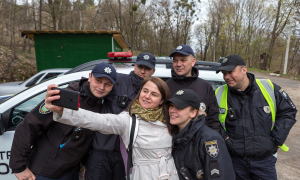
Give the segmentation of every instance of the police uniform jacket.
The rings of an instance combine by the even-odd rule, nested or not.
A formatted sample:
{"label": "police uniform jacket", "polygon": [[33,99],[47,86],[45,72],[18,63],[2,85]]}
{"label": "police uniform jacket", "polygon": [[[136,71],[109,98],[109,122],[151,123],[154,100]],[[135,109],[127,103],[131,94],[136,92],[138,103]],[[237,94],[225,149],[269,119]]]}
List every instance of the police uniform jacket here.
{"label": "police uniform jacket", "polygon": [[276,153],[279,146],[283,145],[288,135],[290,130],[296,121],[295,118],[297,111],[295,106],[287,94],[281,88],[281,87],[273,83],[277,109],[274,128],[271,131],[272,123],[272,118],[271,113],[268,107],[269,106],[256,82],[253,74],[247,73],[250,83],[248,87],[243,91],[238,91],[234,88],[229,87],[227,100],[228,102],[228,108],[233,108],[235,112],[235,118],[230,118],[228,112],[225,122],[226,131],[222,128],[222,134],[223,138],[230,137],[226,142],[229,151],[232,156],[252,158],[264,158]]}
{"label": "police uniform jacket", "polygon": [[183,76],[178,76],[173,69],[171,70],[172,76],[173,77],[166,81],[167,84],[169,88],[171,97],[179,90],[184,89],[190,89],[197,93],[197,94],[200,98],[200,102],[201,102],[200,108],[205,108],[203,109],[207,114],[207,126],[219,132],[220,132],[220,122],[218,118],[219,108],[211,84],[210,84],[206,81],[198,77],[199,73],[198,69],[194,67],[192,69],[192,76],[187,77]]}
{"label": "police uniform jacket", "polygon": [[184,176],[181,173],[181,168],[186,168],[187,172],[192,180],[200,179],[211,180],[209,179],[218,180],[235,180],[235,175],[231,161],[231,158],[229,154],[225,143],[221,135],[215,131],[211,129],[205,125],[205,120],[204,116],[200,116],[197,120],[191,121],[187,124],[185,128],[180,132],[176,128],[173,137],[173,149],[172,153],[179,176],[180,180],[185,180]]}
{"label": "police uniform jacket", "polygon": [[[130,102],[134,99],[140,88],[141,83],[143,79],[137,75],[136,75],[133,70],[129,75],[125,74],[117,73],[117,77],[116,84],[111,91],[105,98],[105,107],[103,106],[102,114],[103,113],[107,113],[118,114],[124,110],[126,109]],[[119,152],[120,150],[120,139],[118,135],[110,134],[103,134],[97,131],[95,133],[94,131],[93,142],[93,148],[99,151]],[[121,97],[122,98],[127,98],[126,101],[122,101]],[[126,104],[121,104],[124,103]]]}
{"label": "police uniform jacket", "polygon": [[116,82],[118,82],[114,86],[112,90],[107,96],[108,102],[109,100],[112,107],[110,108],[113,110],[113,114],[118,114],[125,110],[127,107],[136,96],[138,92],[143,81],[143,78],[142,78],[134,73],[134,71],[131,71],[129,75],[125,74],[117,73],[117,78]]}
{"label": "police uniform jacket", "polygon": [[[78,140],[73,140],[71,137],[74,127],[53,121],[53,113],[47,110],[45,112],[44,102],[42,102],[33,109],[17,127],[15,133],[11,151],[10,166],[13,173],[18,173],[23,172],[27,166],[34,174],[38,174],[50,178],[58,178],[66,174],[75,167],[90,149],[91,146],[93,133],[87,129],[83,129]],[[79,82],[73,82],[69,84],[68,89],[76,91],[80,91],[81,96],[80,100],[81,108],[96,112],[100,112],[101,106],[96,104],[102,102],[89,97],[87,90],[89,90],[89,84],[85,78]],[[60,149],[60,145],[65,143],[65,145]]]}

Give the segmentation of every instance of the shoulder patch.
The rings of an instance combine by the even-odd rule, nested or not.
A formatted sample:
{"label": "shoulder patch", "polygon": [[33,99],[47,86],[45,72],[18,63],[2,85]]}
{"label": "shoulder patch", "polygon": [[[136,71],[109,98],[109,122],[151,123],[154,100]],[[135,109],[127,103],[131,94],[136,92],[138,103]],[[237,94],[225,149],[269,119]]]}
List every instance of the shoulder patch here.
{"label": "shoulder patch", "polygon": [[217,140],[213,140],[215,141],[211,141],[205,142],[205,147],[206,151],[210,157],[211,156],[213,158],[217,157],[218,153],[219,153],[219,149],[217,144]]}
{"label": "shoulder patch", "polygon": [[279,90],[279,91],[284,98],[287,99],[288,99],[287,93],[282,89]]}
{"label": "shoulder patch", "polygon": [[202,169],[196,172],[198,173],[196,175],[198,179],[204,179],[204,173]]}
{"label": "shoulder patch", "polygon": [[39,109],[39,113],[42,114],[47,114],[51,112],[51,111],[46,108],[45,106],[45,102],[41,104]]}
{"label": "shoulder patch", "polygon": [[205,112],[206,110],[206,106],[204,102],[201,102],[200,105],[200,109]]}

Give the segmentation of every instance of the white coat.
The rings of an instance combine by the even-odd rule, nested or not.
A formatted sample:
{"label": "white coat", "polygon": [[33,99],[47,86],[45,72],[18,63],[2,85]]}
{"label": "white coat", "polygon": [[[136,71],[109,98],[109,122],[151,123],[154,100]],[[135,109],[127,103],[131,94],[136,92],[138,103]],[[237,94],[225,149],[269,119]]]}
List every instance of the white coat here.
{"label": "white coat", "polygon": [[[169,176],[169,180],[179,180],[172,155],[172,138],[168,132],[165,124],[159,121],[152,122],[150,121],[145,121],[138,116],[136,116],[136,120],[139,121],[138,133],[137,134],[136,139],[133,145],[133,152],[132,157],[133,167],[132,176],[134,180],[165,180]],[[129,113],[124,111],[118,115],[110,114],[100,114],[82,109],[75,111],[64,108],[63,116],[61,117],[54,113],[54,120],[66,124],[89,129],[95,131],[105,134],[116,134],[121,135],[125,145],[128,148],[129,141],[130,117]]]}

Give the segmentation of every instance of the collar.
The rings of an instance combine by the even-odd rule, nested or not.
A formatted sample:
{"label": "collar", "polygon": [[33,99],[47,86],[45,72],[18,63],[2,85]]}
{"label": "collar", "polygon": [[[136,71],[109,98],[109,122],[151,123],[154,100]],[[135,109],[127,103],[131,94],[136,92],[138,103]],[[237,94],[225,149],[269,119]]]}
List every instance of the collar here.
{"label": "collar", "polygon": [[181,148],[187,144],[199,130],[201,128],[204,126],[205,126],[205,117],[202,115],[195,120],[191,120],[184,128],[180,133],[177,125],[174,131],[172,142],[173,146],[173,148]]}
{"label": "collar", "polygon": [[137,89],[139,90],[142,83],[144,79],[137,75],[137,73],[136,75],[134,71],[131,71],[129,75],[129,77],[131,80],[132,85]]}

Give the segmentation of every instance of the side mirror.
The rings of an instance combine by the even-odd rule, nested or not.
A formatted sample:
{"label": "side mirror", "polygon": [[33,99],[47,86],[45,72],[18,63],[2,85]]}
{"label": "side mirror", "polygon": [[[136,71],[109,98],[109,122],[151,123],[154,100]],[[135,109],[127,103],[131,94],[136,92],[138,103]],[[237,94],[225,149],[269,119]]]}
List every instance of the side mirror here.
{"label": "side mirror", "polygon": [[2,114],[0,114],[0,135],[3,135],[5,131],[4,124],[3,126],[3,121]]}

